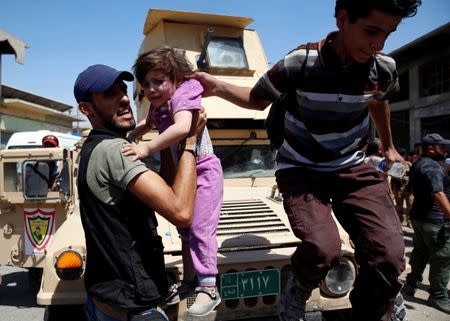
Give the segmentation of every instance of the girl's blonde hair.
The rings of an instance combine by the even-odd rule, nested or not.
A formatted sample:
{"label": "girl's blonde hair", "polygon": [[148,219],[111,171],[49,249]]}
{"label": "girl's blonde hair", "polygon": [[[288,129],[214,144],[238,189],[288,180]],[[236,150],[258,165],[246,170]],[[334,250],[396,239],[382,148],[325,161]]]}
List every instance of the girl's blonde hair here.
{"label": "girl's blonde hair", "polygon": [[183,78],[186,76],[192,74],[194,69],[191,63],[186,58],[184,54],[172,48],[166,48],[160,48],[154,49],[139,55],[133,67],[133,71],[139,83],[142,84],[145,82],[145,75],[152,70],[157,69],[168,74],[169,77],[173,82],[177,76]]}

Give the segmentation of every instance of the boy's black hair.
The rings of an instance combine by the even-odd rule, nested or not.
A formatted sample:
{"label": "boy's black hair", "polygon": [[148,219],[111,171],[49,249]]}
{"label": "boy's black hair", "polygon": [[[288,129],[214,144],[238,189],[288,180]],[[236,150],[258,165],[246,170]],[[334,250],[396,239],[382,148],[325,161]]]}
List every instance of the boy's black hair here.
{"label": "boy's black hair", "polygon": [[369,16],[372,10],[376,9],[402,18],[411,17],[416,15],[418,6],[420,6],[422,1],[420,0],[336,0],[335,13],[335,18],[339,10],[345,9],[348,14],[349,22],[353,23],[360,18],[365,18]]}

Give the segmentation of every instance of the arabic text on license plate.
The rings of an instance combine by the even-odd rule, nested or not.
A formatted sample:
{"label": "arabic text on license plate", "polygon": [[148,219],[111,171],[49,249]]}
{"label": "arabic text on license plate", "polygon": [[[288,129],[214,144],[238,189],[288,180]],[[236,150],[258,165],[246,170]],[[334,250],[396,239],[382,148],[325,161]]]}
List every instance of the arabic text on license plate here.
{"label": "arabic text on license plate", "polygon": [[264,270],[248,271],[243,272],[229,273],[222,274],[220,278],[221,284],[221,297],[224,299],[234,299],[246,297],[253,297],[279,294],[280,288],[280,273],[278,269],[268,269]]}

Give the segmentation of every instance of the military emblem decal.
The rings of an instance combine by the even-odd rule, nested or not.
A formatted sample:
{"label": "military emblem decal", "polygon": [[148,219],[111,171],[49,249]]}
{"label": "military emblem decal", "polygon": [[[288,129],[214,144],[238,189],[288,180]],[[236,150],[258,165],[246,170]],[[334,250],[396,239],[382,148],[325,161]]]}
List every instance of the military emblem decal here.
{"label": "military emblem decal", "polygon": [[34,254],[36,255],[40,255],[44,254],[44,250],[51,240],[54,233],[55,219],[55,213],[54,209],[37,209],[24,209],[25,242],[25,254],[30,255]]}

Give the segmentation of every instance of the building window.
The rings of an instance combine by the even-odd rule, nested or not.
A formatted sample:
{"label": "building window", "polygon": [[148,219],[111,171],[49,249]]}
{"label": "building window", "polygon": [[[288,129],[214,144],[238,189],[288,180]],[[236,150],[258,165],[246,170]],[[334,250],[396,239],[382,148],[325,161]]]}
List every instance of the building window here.
{"label": "building window", "polygon": [[421,66],[419,70],[420,84],[420,97],[423,97],[435,95],[447,92],[449,92],[450,72],[450,55],[448,56],[439,58],[429,62]]}
{"label": "building window", "polygon": [[398,102],[402,101],[409,100],[409,72],[407,71],[399,74],[399,83],[400,91],[396,94],[390,99],[390,102]]}

